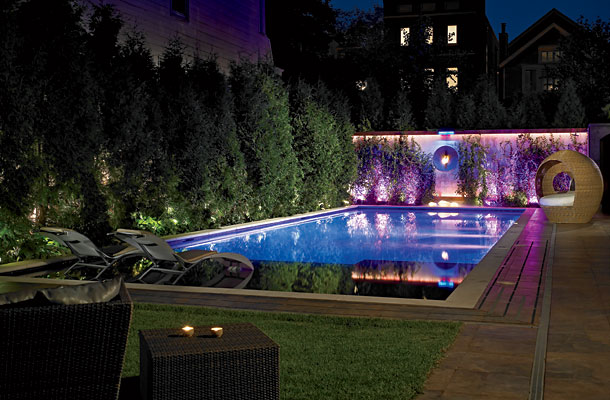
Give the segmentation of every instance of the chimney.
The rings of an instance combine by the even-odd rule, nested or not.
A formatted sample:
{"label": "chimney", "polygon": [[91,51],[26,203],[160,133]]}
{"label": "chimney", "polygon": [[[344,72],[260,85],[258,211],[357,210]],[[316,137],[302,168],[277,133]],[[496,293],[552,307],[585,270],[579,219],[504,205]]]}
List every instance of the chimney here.
{"label": "chimney", "polygon": [[506,32],[506,23],[501,23],[501,32],[499,35],[499,54],[500,62],[507,58],[508,56],[508,35]]}

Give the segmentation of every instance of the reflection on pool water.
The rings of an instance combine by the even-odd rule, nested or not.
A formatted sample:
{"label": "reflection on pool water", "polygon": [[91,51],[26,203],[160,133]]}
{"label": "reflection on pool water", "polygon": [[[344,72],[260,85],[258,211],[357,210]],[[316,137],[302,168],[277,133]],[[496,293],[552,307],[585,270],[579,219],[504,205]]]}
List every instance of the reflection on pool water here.
{"label": "reflection on pool water", "polygon": [[302,219],[296,222],[288,222],[262,228],[255,226],[239,232],[230,231],[194,238],[188,245],[183,240],[171,243],[177,250],[194,248],[239,253],[244,255],[256,263],[276,262],[326,264],[337,264],[351,268],[351,277],[354,282],[429,284],[444,288],[455,288],[499,239],[520,216],[524,210],[462,209],[450,209],[445,212],[437,209],[390,207],[359,207],[349,211]]}

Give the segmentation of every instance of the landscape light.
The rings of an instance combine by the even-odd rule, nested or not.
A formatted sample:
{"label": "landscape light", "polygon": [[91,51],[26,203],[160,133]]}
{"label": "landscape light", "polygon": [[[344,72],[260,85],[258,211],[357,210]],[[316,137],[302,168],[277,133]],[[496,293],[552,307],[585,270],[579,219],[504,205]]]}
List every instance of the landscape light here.
{"label": "landscape light", "polygon": [[192,337],[194,333],[194,328],[188,325],[181,328],[182,334],[183,336],[188,337]]}

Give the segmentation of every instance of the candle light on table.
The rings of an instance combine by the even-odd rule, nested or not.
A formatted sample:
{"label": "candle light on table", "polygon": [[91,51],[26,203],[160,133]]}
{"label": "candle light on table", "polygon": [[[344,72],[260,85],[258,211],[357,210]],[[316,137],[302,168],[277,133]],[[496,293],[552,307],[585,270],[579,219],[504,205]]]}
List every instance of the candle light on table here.
{"label": "candle light on table", "polygon": [[182,328],[181,327],[182,335],[188,337],[192,337],[194,334],[194,328],[190,326],[187,325]]}
{"label": "candle light on table", "polygon": [[211,330],[212,334],[219,338],[223,335],[223,328],[221,327],[212,327]]}

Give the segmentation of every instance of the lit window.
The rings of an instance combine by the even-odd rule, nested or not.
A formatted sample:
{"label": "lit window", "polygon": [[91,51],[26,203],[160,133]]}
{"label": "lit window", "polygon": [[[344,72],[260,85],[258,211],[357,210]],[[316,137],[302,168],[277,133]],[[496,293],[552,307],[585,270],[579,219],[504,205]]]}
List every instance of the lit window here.
{"label": "lit window", "polygon": [[447,68],[447,76],[446,80],[448,88],[453,89],[453,88],[457,89],[458,83],[458,68],[456,67],[450,67],[452,68]]}
{"label": "lit window", "polygon": [[544,78],[543,83],[544,90],[548,91],[552,91],[557,89],[558,87],[559,79],[557,78],[548,77]]}
{"label": "lit window", "polygon": [[543,63],[552,63],[559,62],[559,60],[561,56],[561,51],[541,51],[540,54],[540,62]]}
{"label": "lit window", "polygon": [[189,13],[188,0],[171,0],[171,14],[174,15],[186,18],[188,18]]}
{"label": "lit window", "polygon": [[436,7],[436,4],[433,2],[426,2],[421,4],[421,11],[434,11]]}
{"label": "lit window", "polygon": [[426,43],[428,44],[432,44],[433,42],[433,27],[430,26],[426,28]]}
{"label": "lit window", "polygon": [[448,28],[448,32],[447,43],[450,44],[457,44],[457,25],[449,25]]}
{"label": "lit window", "polygon": [[405,28],[401,28],[401,33],[400,42],[401,46],[408,46],[409,42],[410,28],[408,27],[403,27]]}

